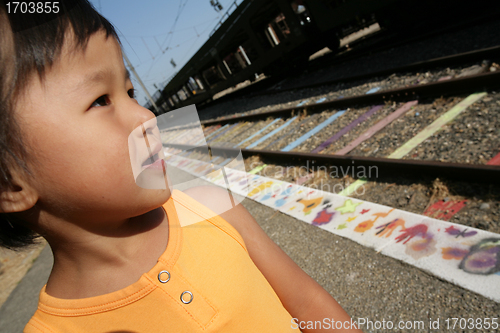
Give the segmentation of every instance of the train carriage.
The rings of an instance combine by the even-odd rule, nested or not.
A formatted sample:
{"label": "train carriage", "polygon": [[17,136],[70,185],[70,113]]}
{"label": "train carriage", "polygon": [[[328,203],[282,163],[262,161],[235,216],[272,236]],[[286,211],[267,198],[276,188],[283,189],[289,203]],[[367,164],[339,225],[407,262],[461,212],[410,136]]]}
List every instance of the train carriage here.
{"label": "train carriage", "polygon": [[458,18],[471,12],[487,11],[490,4],[498,12],[499,3],[488,0],[478,0],[481,4],[465,10],[449,0],[432,1],[427,0],[271,0],[245,0],[237,6],[236,0],[212,32],[210,38],[154,98],[161,112],[192,104],[200,106],[212,100],[215,95],[246,80],[254,80],[261,73],[273,75],[279,73],[288,73],[307,61],[310,55],[326,46],[335,52],[338,48],[342,37],[377,22],[382,26],[404,31],[405,29],[434,21],[444,21],[445,17]]}

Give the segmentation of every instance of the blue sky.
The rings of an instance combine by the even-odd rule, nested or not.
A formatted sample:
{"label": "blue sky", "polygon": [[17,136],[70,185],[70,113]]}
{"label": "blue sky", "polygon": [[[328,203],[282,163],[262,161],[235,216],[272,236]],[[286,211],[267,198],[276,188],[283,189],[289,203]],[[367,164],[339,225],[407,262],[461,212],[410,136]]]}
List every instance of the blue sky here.
{"label": "blue sky", "polygon": [[[224,8],[218,14],[210,4],[210,0],[94,0],[90,0],[97,10],[115,26],[119,35],[125,52],[151,95],[157,90],[153,84],[157,84],[158,88],[163,88],[163,83],[185,64],[203,44],[207,40],[210,33],[234,0],[218,0]],[[137,91],[137,100],[142,105],[146,104],[146,95],[134,77],[132,81]],[[174,69],[170,62],[172,58],[178,66]],[[243,0],[237,0],[238,5]]]}

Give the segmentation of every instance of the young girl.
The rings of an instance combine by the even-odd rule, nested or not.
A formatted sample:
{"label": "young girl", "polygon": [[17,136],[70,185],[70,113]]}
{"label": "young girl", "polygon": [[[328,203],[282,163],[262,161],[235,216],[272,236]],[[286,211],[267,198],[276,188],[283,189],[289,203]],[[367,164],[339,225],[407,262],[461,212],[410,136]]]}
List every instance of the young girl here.
{"label": "young girl", "polygon": [[[333,298],[303,271],[276,245],[271,241],[241,204],[216,217],[204,205],[215,205],[224,191],[206,187],[194,188],[185,192],[142,188],[135,183],[129,156],[128,137],[133,131],[155,116],[136,102],[132,84],[123,63],[120,45],[112,25],[97,13],[86,0],[46,2],[42,13],[12,13],[13,7],[0,0],[0,169],[0,245],[10,248],[19,248],[31,244],[39,234],[49,242],[54,255],[54,265],[47,284],[41,291],[38,310],[25,328],[26,332],[296,332],[299,328],[306,332],[313,332],[305,322],[324,323],[313,326],[319,330],[335,321],[348,330],[356,330],[349,317]],[[144,128],[144,136],[154,129]]]}

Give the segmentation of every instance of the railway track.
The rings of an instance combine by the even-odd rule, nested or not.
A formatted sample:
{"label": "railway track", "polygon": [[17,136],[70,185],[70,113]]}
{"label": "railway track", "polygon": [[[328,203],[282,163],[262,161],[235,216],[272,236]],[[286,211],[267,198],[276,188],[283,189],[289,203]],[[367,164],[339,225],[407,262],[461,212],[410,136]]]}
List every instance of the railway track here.
{"label": "railway track", "polygon": [[[330,191],[400,207],[421,214],[439,200],[469,200],[469,211],[489,204],[490,208],[484,215],[488,223],[467,220],[464,214],[449,217],[458,222],[492,231],[499,232],[497,207],[500,194],[493,188],[500,180],[500,167],[493,164],[500,142],[498,111],[500,107],[500,95],[493,90],[499,87],[500,72],[495,71],[388,90],[327,101],[302,101],[291,107],[212,120],[203,121],[204,135],[213,155],[212,162],[222,163],[241,149],[248,171],[310,186],[328,185]],[[195,152],[200,138],[191,136],[188,128],[176,128],[162,134],[164,145],[173,151]],[[475,128],[469,128],[461,121],[477,118],[486,114],[485,125],[493,131],[475,134]],[[352,171],[373,167],[378,173],[374,176],[344,172],[350,167]],[[478,136],[464,138],[460,145],[460,125],[455,133],[452,127],[460,123],[465,129],[463,136]],[[455,135],[457,141],[440,142],[440,135]],[[443,156],[436,147],[449,146],[448,152]],[[392,191],[393,198],[386,203],[383,193]],[[344,170],[335,174],[319,172],[326,169]],[[364,194],[360,194],[355,190],[361,185],[368,187]],[[478,140],[478,145],[469,145],[470,140]],[[465,161],[463,156],[473,156]],[[447,189],[438,193],[443,186]]]}
{"label": "railway track", "polygon": [[[200,112],[200,119],[207,121],[223,121],[226,115],[228,119],[245,115],[295,107],[300,103],[313,104],[317,102],[325,102],[337,100],[341,98],[358,97],[368,92],[381,92],[407,88],[407,91],[395,91],[396,94],[411,92],[420,93],[419,88],[411,89],[417,86],[424,86],[423,90],[439,88],[444,95],[453,92],[453,88],[444,86],[427,86],[426,83],[436,83],[444,80],[453,79],[494,71],[500,71],[500,47],[496,47],[440,58],[382,71],[365,73],[344,78],[339,78],[321,83],[315,82],[309,85],[304,85],[300,88],[287,88],[280,91],[262,91],[260,95],[239,98],[223,103],[217,107],[206,109]],[[460,80],[455,84],[460,84]]]}
{"label": "railway track", "polygon": [[[269,107],[259,109],[244,113],[215,119],[202,121],[203,125],[223,124],[256,119],[262,119],[269,116],[276,117],[290,115],[295,112],[306,110],[310,112],[319,112],[327,108],[338,108],[375,103],[383,103],[389,101],[402,101],[415,98],[422,99],[454,95],[487,89],[496,89],[499,85],[500,70],[491,72],[455,78],[445,75],[435,78],[435,82],[418,82],[418,77],[413,77],[394,84],[395,88],[385,90],[381,87],[385,82],[375,82],[363,83],[342,89],[343,85],[334,87],[339,90],[325,94],[320,93],[313,97],[288,102],[285,106],[279,104],[268,111]],[[471,66],[476,69],[483,70],[480,66]],[[328,86],[327,91],[332,88]],[[296,95],[301,96],[297,91]]]}
{"label": "railway track", "polygon": [[[446,31],[434,31],[412,39],[398,38],[394,41],[384,42],[377,46],[370,42],[366,43],[361,42],[359,47],[355,47],[348,52],[337,54],[330,54],[310,62],[305,75],[301,71],[289,70],[286,78],[274,78],[263,80],[235,91],[213,101],[207,105],[203,105],[202,108],[214,106],[235,98],[267,95],[282,91],[294,90],[309,87],[333,84],[340,81],[347,82],[378,76],[389,75],[396,72],[415,71],[424,71],[441,66],[453,66],[463,64],[468,61],[473,62],[484,59],[498,60],[499,52],[497,46],[489,47],[477,51],[477,45],[467,47],[462,41],[471,37],[459,31],[455,37],[453,31],[461,26],[465,32],[471,27],[462,24],[455,28],[448,29],[450,33],[446,42],[452,46],[444,49],[440,53],[431,49],[421,51],[422,43],[426,45],[426,39],[439,36]],[[421,57],[410,56],[403,50],[406,45],[417,42],[421,42],[414,45],[416,54],[423,52]],[[394,63],[403,65],[395,66],[390,62],[384,61],[384,57],[377,58],[377,54],[383,54],[390,50],[388,55]],[[478,34],[482,29],[497,30],[486,24],[483,28],[480,24],[476,29]],[[414,61],[409,63],[402,62],[397,58],[408,58]],[[401,56],[397,56],[398,52],[390,53],[403,46]],[[365,63],[371,64],[360,72],[359,67],[360,62],[362,68]],[[458,39],[462,42],[453,47],[453,39]],[[439,42],[429,42],[430,45],[437,44],[434,49],[439,49]],[[427,53],[437,58],[423,61],[419,59],[429,59]],[[349,69],[348,71],[341,70],[346,64]],[[378,69],[374,71],[369,67],[373,66]],[[375,63],[371,63],[372,58],[377,59]],[[483,45],[496,45],[489,43],[483,43]],[[354,67],[349,65],[355,63]]]}
{"label": "railway track", "polygon": [[468,63],[480,62],[486,59],[496,61],[500,60],[500,45],[488,48],[447,56],[417,62],[382,70],[354,75],[347,77],[323,80],[310,84],[305,85],[295,84],[283,84],[276,88],[271,87],[270,89],[258,91],[250,96],[257,96],[276,93],[277,92],[290,91],[302,89],[308,89],[328,85],[333,85],[340,82],[344,83],[351,82],[378,77],[389,76],[396,73],[431,71],[441,67],[458,66]]}

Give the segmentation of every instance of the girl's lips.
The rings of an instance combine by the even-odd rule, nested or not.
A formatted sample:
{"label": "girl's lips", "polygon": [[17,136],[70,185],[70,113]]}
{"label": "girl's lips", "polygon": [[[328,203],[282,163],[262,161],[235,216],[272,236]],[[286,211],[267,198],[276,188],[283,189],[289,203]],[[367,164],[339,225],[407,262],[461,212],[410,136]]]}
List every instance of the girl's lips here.
{"label": "girl's lips", "polygon": [[157,153],[153,153],[153,155],[149,156],[142,164],[141,166],[144,167],[148,165],[152,164],[158,160],[159,159],[159,155]]}
{"label": "girl's lips", "polygon": [[149,164],[144,164],[143,167],[145,169],[159,170],[163,170],[166,168],[166,164],[164,160],[162,159],[158,159],[154,162]]}

